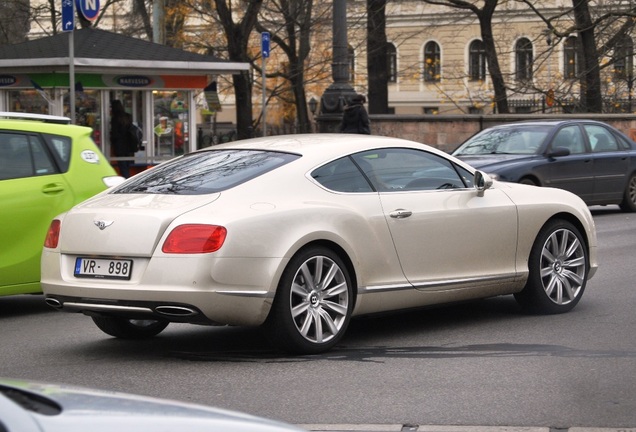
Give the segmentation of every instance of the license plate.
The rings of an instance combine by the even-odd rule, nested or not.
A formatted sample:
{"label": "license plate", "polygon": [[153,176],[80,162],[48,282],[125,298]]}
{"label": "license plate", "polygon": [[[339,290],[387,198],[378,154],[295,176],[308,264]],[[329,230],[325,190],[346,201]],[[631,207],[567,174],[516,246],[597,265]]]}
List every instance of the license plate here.
{"label": "license plate", "polygon": [[117,279],[130,280],[131,277],[133,261],[125,259],[109,259],[87,258],[78,257],[76,259],[74,273],[75,277],[88,278]]}

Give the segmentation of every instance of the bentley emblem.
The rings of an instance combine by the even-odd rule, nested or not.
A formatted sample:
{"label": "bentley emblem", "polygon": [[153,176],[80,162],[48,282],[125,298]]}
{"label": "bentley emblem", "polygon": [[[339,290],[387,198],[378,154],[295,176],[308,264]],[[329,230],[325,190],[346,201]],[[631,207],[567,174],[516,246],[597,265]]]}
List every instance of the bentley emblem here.
{"label": "bentley emblem", "polygon": [[95,220],[94,223],[100,230],[103,230],[113,224],[114,221],[99,220]]}

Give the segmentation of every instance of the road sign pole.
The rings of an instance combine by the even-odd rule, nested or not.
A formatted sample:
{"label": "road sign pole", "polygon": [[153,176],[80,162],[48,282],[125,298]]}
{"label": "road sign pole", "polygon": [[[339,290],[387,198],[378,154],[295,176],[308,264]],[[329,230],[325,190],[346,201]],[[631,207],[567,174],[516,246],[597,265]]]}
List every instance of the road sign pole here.
{"label": "road sign pole", "polygon": [[75,79],[74,56],[74,31],[69,31],[69,76],[70,98],[70,113],[71,123],[75,124],[76,120],[75,109]]}
{"label": "road sign pole", "polygon": [[270,52],[270,32],[262,32],[261,35],[261,44],[262,66],[262,114],[263,132],[263,136],[266,136],[267,127],[266,106],[267,99],[266,98],[266,60],[269,56]]}
{"label": "road sign pole", "polygon": [[262,58],[262,112],[263,132],[263,136],[266,136],[267,132],[267,128],[266,105],[266,58],[264,55]]}

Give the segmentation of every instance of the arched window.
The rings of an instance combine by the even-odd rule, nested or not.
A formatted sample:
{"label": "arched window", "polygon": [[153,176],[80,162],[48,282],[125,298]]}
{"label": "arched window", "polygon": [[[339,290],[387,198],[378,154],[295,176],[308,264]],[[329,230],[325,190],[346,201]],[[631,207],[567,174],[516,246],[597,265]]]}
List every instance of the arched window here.
{"label": "arched window", "polygon": [[427,43],[424,48],[424,80],[427,82],[439,82],[441,79],[441,64],[440,49],[439,45],[435,42],[432,41]]}
{"label": "arched window", "polygon": [[397,82],[397,61],[396,48],[393,43],[388,42],[386,49],[387,60],[388,82],[393,83]]}
{"label": "arched window", "polygon": [[521,38],[516,42],[515,49],[516,67],[515,74],[517,81],[530,81],[532,78],[533,50],[532,42],[526,38]]}
{"label": "arched window", "polygon": [[614,63],[614,73],[616,78],[623,79],[631,78],[633,75],[633,42],[629,36],[622,36],[617,42],[614,51],[613,61]]}
{"label": "arched window", "polygon": [[475,40],[470,44],[469,51],[469,79],[473,81],[480,81],[485,80],[486,76],[486,59],[485,46],[483,42],[479,40]]}
{"label": "arched window", "polygon": [[577,37],[571,36],[565,40],[564,45],[564,57],[563,55],[564,63],[563,67],[564,73],[564,77],[571,79],[576,78],[579,73],[578,41]]}

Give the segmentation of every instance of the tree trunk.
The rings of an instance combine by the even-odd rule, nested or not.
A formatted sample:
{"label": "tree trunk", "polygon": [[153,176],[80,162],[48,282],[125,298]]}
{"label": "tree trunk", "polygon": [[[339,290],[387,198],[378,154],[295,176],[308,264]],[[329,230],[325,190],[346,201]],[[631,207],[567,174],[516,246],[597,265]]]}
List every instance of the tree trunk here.
{"label": "tree trunk", "polygon": [[[248,49],[249,37],[256,24],[258,13],[264,0],[251,0],[248,4],[241,21],[235,23],[232,9],[228,3],[232,3],[233,0],[214,0],[219,19],[224,30],[228,45],[228,54],[229,60],[239,62],[249,62]],[[252,137],[253,133],[252,94],[252,86],[249,72],[243,72],[232,76],[236,102],[237,122],[237,139],[244,139]]]}
{"label": "tree trunk", "polygon": [[369,113],[374,114],[386,114],[389,112],[388,100],[388,65],[387,52],[386,23],[386,6],[387,0],[367,0],[367,57]]}
{"label": "tree trunk", "polygon": [[593,113],[601,113],[603,109],[600,74],[600,70],[595,35],[587,0],[573,0],[575,22],[579,32],[583,55],[583,68],[584,72],[581,77],[581,102],[583,111]]}
{"label": "tree trunk", "polygon": [[496,105],[498,113],[503,114],[509,113],[506,87],[499,63],[492,28],[492,19],[498,0],[487,0],[485,5],[478,15],[480,24],[480,28],[482,39],[484,43],[489,71],[492,82]]}

